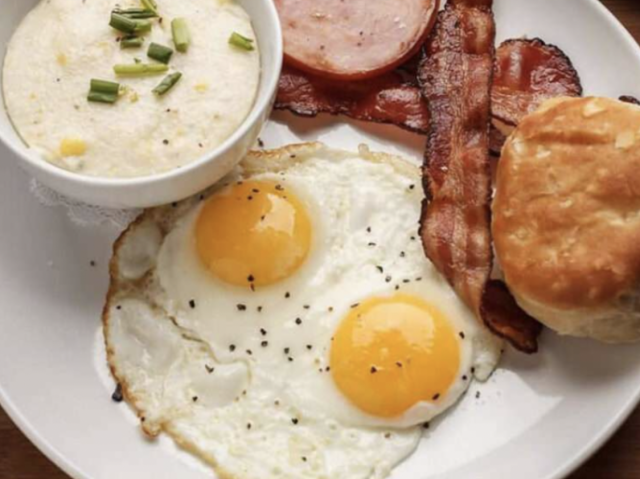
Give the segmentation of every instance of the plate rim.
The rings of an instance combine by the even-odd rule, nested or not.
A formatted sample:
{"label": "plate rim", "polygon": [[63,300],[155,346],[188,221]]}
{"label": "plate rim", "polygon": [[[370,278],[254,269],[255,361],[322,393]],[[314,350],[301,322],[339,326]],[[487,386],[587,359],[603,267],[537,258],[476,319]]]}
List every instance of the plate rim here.
{"label": "plate rim", "polygon": [[[73,479],[92,479],[91,475],[84,472],[71,460],[57,449],[55,445],[43,438],[38,431],[37,427],[26,417],[10,397],[4,387],[0,382],[0,406],[13,423],[26,438],[49,460],[63,472]],[[577,470],[606,444],[627,420],[640,403],[640,384],[638,384],[634,392],[623,406],[597,434],[587,441],[570,457],[556,467],[555,471],[540,479],[564,479]],[[598,0],[587,0],[603,19],[607,22],[619,33],[621,40],[631,48],[640,64],[640,46],[628,30],[608,8]]]}

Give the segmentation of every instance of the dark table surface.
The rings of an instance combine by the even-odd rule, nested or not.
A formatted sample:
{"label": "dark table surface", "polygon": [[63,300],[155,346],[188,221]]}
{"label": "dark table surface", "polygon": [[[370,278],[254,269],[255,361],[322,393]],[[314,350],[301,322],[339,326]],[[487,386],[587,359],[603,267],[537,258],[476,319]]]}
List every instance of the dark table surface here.
{"label": "dark table surface", "polygon": [[[630,418],[610,442],[569,479],[640,479],[640,408]],[[61,472],[31,444],[11,422],[0,408],[0,479],[69,479]],[[640,0],[601,0],[621,21],[640,43]]]}

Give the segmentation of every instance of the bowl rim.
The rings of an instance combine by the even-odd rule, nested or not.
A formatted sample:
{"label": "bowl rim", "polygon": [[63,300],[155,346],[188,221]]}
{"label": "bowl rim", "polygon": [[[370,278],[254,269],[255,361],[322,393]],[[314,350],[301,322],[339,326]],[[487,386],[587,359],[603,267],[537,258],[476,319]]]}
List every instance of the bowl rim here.
{"label": "bowl rim", "polygon": [[[273,24],[275,37],[269,39],[270,48],[274,49],[272,62],[275,74],[266,84],[264,76],[264,61],[266,56],[263,52],[262,44],[260,45],[261,79],[255,102],[247,116],[238,128],[219,146],[203,154],[195,160],[180,167],[159,173],[135,177],[106,177],[85,175],[64,169],[51,163],[31,152],[28,146],[20,137],[18,130],[14,125],[8,112],[9,123],[20,140],[24,143],[24,148],[18,148],[8,138],[8,134],[0,129],[0,142],[5,146],[16,156],[19,161],[26,161],[32,167],[41,171],[55,180],[85,187],[110,188],[140,188],[160,182],[168,182],[180,177],[186,176],[227,153],[248,134],[252,127],[258,122],[265,111],[270,107],[278,87],[279,75],[282,69],[283,61],[284,42],[280,19],[274,2],[270,0],[262,0],[268,12],[267,21]],[[4,63],[0,62],[0,75],[1,77]],[[0,96],[5,96],[2,88]],[[264,93],[260,93],[264,84]]]}

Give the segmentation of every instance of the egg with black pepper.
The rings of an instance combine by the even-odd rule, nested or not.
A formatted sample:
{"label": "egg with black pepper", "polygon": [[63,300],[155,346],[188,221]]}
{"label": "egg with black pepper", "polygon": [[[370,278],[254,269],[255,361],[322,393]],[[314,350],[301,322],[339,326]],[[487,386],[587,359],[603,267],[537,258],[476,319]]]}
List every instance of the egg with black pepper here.
{"label": "egg with black pepper", "polygon": [[332,150],[318,143],[250,155],[230,177],[201,196],[176,205],[147,211],[117,242],[113,263],[111,293],[105,311],[105,332],[110,364],[127,400],[145,419],[142,427],[152,435],[164,431],[225,474],[241,478],[267,477],[354,478],[384,477],[416,448],[421,436],[421,425],[454,405],[474,378],[486,379],[499,361],[501,344],[473,316],[424,256],[416,234],[421,202],[419,169],[401,159],[369,152],[364,146],[356,153]]}

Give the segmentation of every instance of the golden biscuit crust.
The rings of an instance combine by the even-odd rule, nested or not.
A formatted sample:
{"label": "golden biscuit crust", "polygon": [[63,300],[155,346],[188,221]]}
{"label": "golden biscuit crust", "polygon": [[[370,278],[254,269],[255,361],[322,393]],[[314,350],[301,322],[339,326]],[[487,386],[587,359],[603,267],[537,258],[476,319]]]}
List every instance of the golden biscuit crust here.
{"label": "golden biscuit crust", "polygon": [[613,308],[636,289],[640,276],[640,107],[604,98],[562,99],[547,101],[538,111],[524,119],[505,144],[497,173],[497,190],[493,205],[493,234],[496,251],[508,285],[523,307],[527,304],[536,304],[537,319],[547,307],[557,312],[585,308],[592,310]]}

